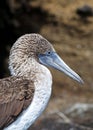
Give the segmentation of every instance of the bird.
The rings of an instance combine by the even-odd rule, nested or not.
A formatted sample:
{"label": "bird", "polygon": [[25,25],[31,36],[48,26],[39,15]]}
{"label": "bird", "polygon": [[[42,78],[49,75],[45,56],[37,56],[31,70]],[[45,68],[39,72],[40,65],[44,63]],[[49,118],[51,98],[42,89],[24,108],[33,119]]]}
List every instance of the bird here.
{"label": "bird", "polygon": [[52,75],[48,68],[49,67],[50,67],[54,68],[64,73],[73,79],[79,82],[79,83],[83,83],[83,81],[78,74],[73,71],[60,57],[55,50],[53,46],[49,41],[39,34],[33,33],[29,34],[25,34],[18,38],[11,48],[9,58],[9,71],[10,69],[11,76],[1,79],[0,80],[0,129],[7,130],[27,130],[38,118],[44,110],[46,107],[49,101],[51,95],[52,89]]}

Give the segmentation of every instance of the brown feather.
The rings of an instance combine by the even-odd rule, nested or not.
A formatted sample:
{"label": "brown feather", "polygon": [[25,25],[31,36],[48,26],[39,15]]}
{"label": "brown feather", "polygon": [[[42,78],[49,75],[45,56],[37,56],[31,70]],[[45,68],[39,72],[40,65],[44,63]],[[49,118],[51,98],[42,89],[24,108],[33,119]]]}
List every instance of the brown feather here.
{"label": "brown feather", "polygon": [[15,120],[16,120],[16,119],[24,109],[26,109],[31,102],[33,98],[34,92],[34,85],[32,81],[24,78],[22,77],[16,77],[10,76],[12,77],[1,79],[0,80],[0,129],[2,129],[7,126]]}

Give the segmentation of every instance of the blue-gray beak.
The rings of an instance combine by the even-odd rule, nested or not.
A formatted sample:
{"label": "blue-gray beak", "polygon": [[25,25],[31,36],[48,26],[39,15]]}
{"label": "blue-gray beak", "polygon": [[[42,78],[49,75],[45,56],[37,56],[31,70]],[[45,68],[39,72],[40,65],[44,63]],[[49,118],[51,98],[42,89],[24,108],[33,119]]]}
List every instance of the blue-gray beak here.
{"label": "blue-gray beak", "polygon": [[39,54],[39,62],[44,65],[47,66],[53,67],[54,68],[65,73],[67,75],[77,81],[81,83],[83,83],[83,81],[78,74],[77,74],[67,65],[66,64],[58,55],[56,52],[48,52],[45,54]]}

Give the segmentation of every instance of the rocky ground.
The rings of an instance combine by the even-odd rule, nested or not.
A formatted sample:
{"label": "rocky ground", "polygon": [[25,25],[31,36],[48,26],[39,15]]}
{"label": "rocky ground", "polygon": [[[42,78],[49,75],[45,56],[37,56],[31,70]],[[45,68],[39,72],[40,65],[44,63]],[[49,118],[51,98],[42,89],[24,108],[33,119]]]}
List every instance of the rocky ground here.
{"label": "rocky ground", "polygon": [[[84,81],[84,85],[81,85],[67,77],[63,74],[55,70],[51,69],[53,76],[53,92],[50,101],[46,110],[40,118],[33,126],[31,129],[38,130],[93,130],[93,110],[91,105],[93,104],[93,17],[89,17],[85,19],[83,19],[75,13],[77,9],[85,5],[90,5],[93,9],[93,0],[66,0],[18,0],[20,1],[14,0],[10,0],[5,2],[2,0],[0,11],[1,16],[0,21],[0,36],[1,34],[0,40],[1,44],[0,45],[0,50],[1,54],[0,59],[1,64],[0,69],[0,76],[1,78],[9,75],[9,71],[6,69],[8,66],[8,58],[9,50],[14,41],[21,35],[32,32],[39,33],[49,40],[53,44],[55,48],[58,53],[67,64],[81,76]],[[86,107],[82,107],[85,103],[88,107],[87,110]],[[79,107],[73,107],[76,105],[80,102]],[[65,119],[61,112],[65,114],[66,118]],[[68,113],[69,109],[74,110]],[[82,110],[80,114],[80,110]],[[73,115],[74,112],[74,117]]]}

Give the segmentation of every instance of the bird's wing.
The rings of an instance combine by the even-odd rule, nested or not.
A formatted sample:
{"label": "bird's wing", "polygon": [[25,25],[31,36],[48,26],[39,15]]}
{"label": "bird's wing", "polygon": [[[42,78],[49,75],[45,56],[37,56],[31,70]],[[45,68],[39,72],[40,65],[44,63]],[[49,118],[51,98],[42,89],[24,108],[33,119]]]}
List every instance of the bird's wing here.
{"label": "bird's wing", "polygon": [[16,119],[23,110],[27,108],[31,101],[32,101],[34,93],[34,84],[33,82],[23,78],[24,77],[12,77],[12,76],[7,78],[1,79],[0,80],[0,129],[2,129],[7,126],[15,120],[16,120]]}

